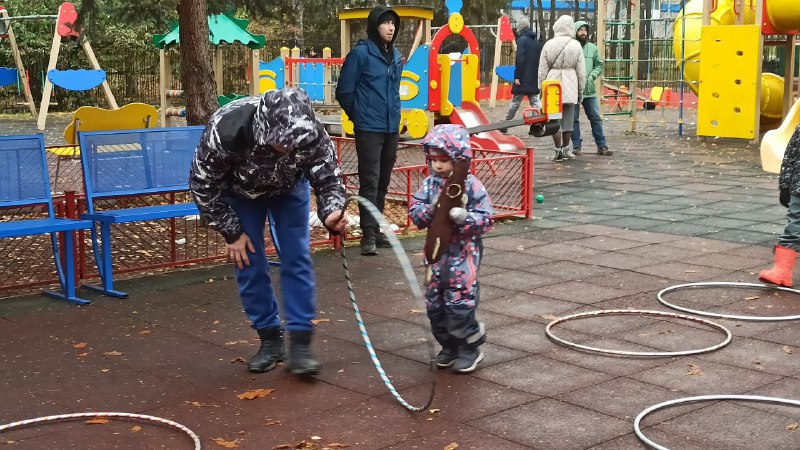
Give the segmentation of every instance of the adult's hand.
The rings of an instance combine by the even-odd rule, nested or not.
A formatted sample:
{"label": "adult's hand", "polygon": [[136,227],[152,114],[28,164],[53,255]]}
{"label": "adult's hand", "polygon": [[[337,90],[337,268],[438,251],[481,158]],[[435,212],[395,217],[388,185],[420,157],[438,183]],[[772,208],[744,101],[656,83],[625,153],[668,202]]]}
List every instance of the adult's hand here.
{"label": "adult's hand", "polygon": [[781,189],[780,191],[779,200],[781,204],[783,206],[788,208],[791,197],[791,193],[789,189]]}
{"label": "adult's hand", "polygon": [[249,258],[247,252],[255,253],[254,247],[249,237],[243,232],[240,237],[234,242],[230,244],[227,244],[227,254],[229,259],[241,270],[245,266],[249,266],[250,264]]}
{"label": "adult's hand", "polygon": [[325,226],[330,230],[335,232],[340,233],[346,228],[349,222],[349,215],[345,210],[343,214],[337,213],[332,213],[327,216],[325,220]]}

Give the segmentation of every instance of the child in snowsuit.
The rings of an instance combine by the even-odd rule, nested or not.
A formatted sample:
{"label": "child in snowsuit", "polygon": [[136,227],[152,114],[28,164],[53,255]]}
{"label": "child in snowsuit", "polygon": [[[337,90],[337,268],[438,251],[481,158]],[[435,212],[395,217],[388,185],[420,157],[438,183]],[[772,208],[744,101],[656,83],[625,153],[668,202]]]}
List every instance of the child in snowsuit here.
{"label": "child in snowsuit", "polygon": [[775,248],[775,258],[773,267],[768,270],[761,271],[758,277],[761,281],[787,287],[792,287],[792,276],[797,257],[797,252],[800,248],[800,125],[795,130],[786,148],[779,177],[780,203],[787,208],[787,225]]}
{"label": "child in snowsuit", "polygon": [[[476,319],[476,311],[479,301],[479,284],[477,277],[483,250],[481,236],[492,228],[493,207],[485,188],[479,180],[470,174],[466,179],[462,207],[451,208],[449,215],[454,230],[446,251],[439,261],[425,261],[431,265],[431,277],[426,290],[427,314],[431,324],[433,335],[442,347],[436,358],[438,367],[452,367],[456,373],[471,373],[485,356],[480,348],[485,341],[484,325]],[[423,229],[431,225],[439,197],[457,159],[472,160],[469,135],[464,127],[459,125],[438,125],[424,138],[424,149],[431,173],[411,200],[409,207],[409,214],[416,227]]]}

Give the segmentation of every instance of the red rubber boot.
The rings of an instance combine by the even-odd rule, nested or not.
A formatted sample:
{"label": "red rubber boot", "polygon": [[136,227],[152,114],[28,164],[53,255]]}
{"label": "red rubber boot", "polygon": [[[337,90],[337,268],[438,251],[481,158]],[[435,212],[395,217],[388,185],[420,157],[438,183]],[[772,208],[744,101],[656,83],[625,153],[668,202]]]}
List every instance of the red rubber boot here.
{"label": "red rubber boot", "polygon": [[759,278],[762,282],[769,283],[786,287],[792,287],[792,282],[793,272],[797,257],[797,251],[778,245],[775,250],[775,260],[772,269],[764,270],[759,273]]}

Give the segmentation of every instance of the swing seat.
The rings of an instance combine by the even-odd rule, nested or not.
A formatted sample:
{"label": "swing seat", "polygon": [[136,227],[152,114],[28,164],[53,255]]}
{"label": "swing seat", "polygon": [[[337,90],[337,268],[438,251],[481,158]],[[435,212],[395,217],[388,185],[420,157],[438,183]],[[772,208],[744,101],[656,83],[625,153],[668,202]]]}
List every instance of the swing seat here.
{"label": "swing seat", "polygon": [[106,81],[106,74],[104,70],[89,70],[85,69],[73,70],[61,70],[53,69],[47,72],[48,79],[55,85],[67,90],[74,91],[85,91],[96,87]]}
{"label": "swing seat", "polygon": [[15,68],[0,68],[0,87],[11,85],[17,83],[18,77],[18,70]]}
{"label": "swing seat", "polygon": [[514,76],[515,66],[498,66],[495,68],[495,72],[501,79],[510,83],[514,83]]}

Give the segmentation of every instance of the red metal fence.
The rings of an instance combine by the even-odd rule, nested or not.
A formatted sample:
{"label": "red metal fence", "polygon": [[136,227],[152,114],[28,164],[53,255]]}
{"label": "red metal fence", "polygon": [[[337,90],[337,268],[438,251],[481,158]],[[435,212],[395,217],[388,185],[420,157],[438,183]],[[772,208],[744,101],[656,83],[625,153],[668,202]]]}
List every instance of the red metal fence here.
{"label": "red metal fence", "polygon": [[[113,262],[115,274],[144,273],[159,269],[219,261],[224,257],[225,243],[219,234],[202,226],[198,217],[189,217],[112,225]],[[523,153],[492,151],[480,151],[473,160],[473,172],[485,185],[494,203],[496,218],[516,216],[530,218],[532,213],[533,173],[533,148]],[[41,286],[57,283],[48,235],[0,239],[0,293],[7,294],[30,291]],[[420,144],[401,144],[391,180],[384,213],[390,223],[397,227],[396,232],[402,234],[416,230],[406,214],[410,197],[417,191],[428,170]],[[80,159],[50,151],[48,157],[54,201],[59,216],[76,217],[86,210]],[[357,194],[359,185],[354,140],[334,137],[348,194]],[[95,203],[96,210],[190,201],[187,193],[114,198]],[[76,244],[77,278],[82,279],[97,278],[90,232],[79,233]],[[320,225],[313,210],[309,218],[313,247],[330,247],[338,242]],[[43,216],[43,211],[32,208],[11,208],[0,211],[0,221],[16,220]],[[344,233],[347,239],[359,239],[359,227],[355,224]],[[350,213],[357,217],[358,209],[352,205]]]}

